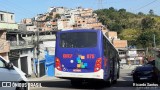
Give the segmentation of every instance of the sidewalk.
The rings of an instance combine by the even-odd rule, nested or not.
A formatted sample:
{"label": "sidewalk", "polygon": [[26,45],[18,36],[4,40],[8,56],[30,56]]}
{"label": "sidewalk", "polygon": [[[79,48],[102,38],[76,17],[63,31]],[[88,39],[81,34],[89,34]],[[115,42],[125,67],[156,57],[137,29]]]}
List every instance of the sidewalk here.
{"label": "sidewalk", "polygon": [[142,66],[140,65],[124,65],[120,68],[123,69],[131,69],[132,70],[138,66]]}
{"label": "sidewalk", "polygon": [[40,78],[34,77],[29,77],[28,80],[31,81],[51,81],[60,80],[60,79],[53,76],[54,77],[50,77],[45,75],[46,76],[38,77]]}

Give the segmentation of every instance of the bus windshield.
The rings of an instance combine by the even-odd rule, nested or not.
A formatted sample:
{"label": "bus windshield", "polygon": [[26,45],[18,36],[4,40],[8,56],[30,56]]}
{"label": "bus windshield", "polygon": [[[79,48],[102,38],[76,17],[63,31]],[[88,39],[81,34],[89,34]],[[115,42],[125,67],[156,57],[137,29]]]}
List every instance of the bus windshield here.
{"label": "bus windshield", "polygon": [[97,43],[97,33],[95,32],[72,32],[68,33],[61,33],[60,36],[60,46],[63,48],[89,48],[96,47]]}

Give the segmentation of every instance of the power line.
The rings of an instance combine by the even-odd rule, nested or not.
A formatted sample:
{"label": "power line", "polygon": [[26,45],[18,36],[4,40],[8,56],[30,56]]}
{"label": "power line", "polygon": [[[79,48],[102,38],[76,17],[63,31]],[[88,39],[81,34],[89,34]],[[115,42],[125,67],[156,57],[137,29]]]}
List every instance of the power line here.
{"label": "power line", "polygon": [[104,0],[98,0],[98,9],[103,9],[103,3],[102,5],[103,1]]}
{"label": "power line", "polygon": [[134,11],[137,11],[146,7],[152,4],[157,1],[159,0],[155,0],[145,5],[140,7],[141,8],[139,8]]}

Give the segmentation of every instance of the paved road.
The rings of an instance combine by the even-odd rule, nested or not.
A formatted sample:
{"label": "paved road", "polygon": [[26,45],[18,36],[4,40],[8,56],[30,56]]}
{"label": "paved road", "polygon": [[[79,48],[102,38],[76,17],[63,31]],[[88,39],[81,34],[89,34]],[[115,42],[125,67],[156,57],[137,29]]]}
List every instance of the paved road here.
{"label": "paved road", "polygon": [[88,90],[160,90],[160,87],[133,87],[132,77],[130,75],[131,70],[123,69],[122,71],[121,69],[120,78],[117,83],[117,84],[112,85],[112,87],[107,87],[100,85],[95,84],[93,85],[94,84],[90,85],[92,84],[87,84],[80,87],[72,87],[69,80],[57,79],[54,81],[53,81],[43,84],[44,86],[40,88],[31,88],[31,90],[83,90],[81,89]]}

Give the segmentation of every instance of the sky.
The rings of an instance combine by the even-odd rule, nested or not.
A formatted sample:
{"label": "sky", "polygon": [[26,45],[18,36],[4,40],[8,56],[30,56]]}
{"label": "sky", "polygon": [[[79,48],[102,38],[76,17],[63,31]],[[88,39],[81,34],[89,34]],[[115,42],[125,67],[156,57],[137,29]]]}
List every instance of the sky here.
{"label": "sky", "polygon": [[[84,8],[92,8],[93,10],[97,10],[97,9],[113,7],[118,10],[119,9],[123,8],[130,12],[136,13],[141,12],[145,13],[146,14],[148,13],[150,9],[152,9],[156,15],[160,15],[160,0],[0,0],[0,11],[6,11],[11,12],[15,14],[15,21],[17,22],[21,22],[19,21],[25,18],[31,18],[37,15],[38,14],[43,14],[47,12],[49,7],[62,7],[71,8],[75,8],[80,6]],[[97,2],[99,1],[102,1],[102,3]]]}

